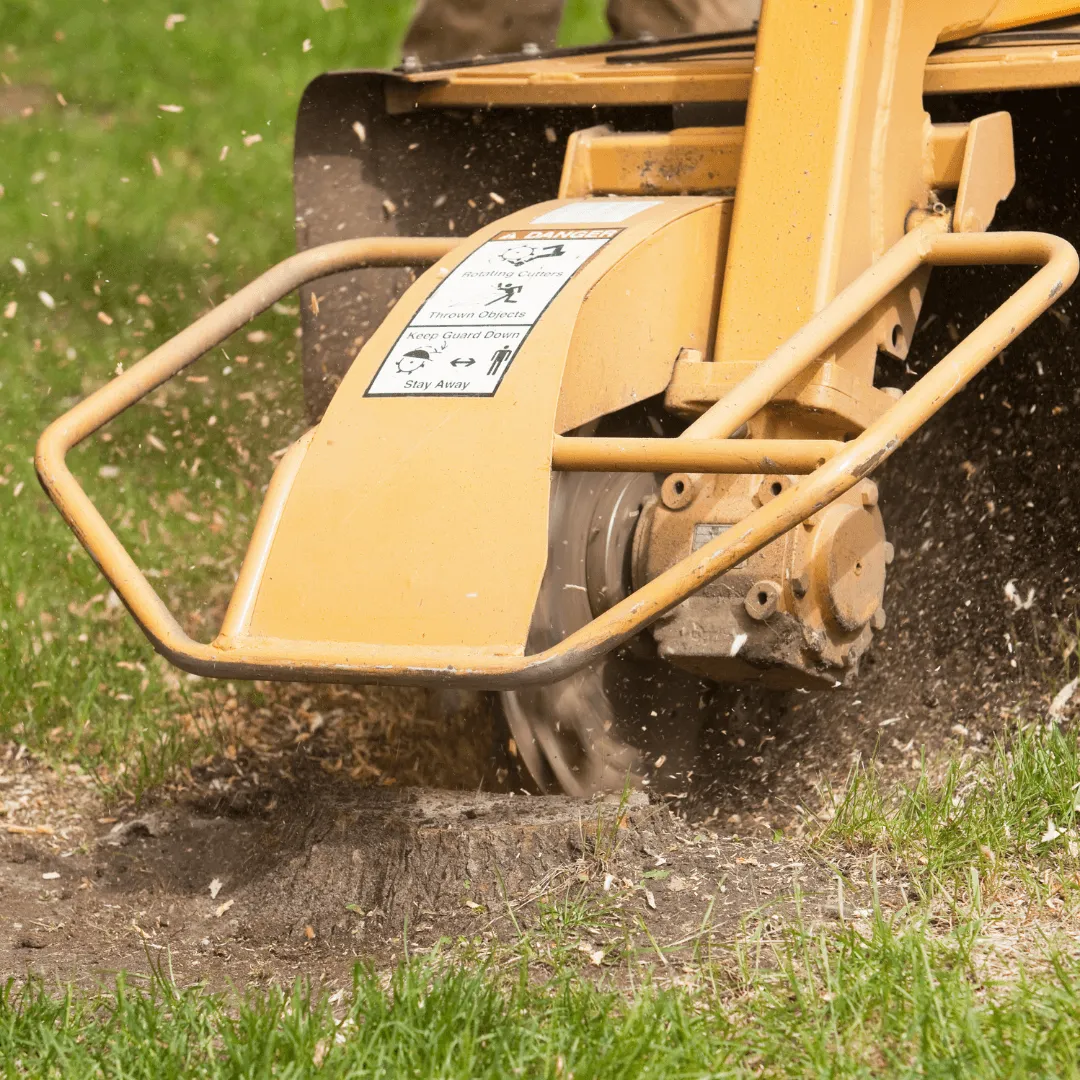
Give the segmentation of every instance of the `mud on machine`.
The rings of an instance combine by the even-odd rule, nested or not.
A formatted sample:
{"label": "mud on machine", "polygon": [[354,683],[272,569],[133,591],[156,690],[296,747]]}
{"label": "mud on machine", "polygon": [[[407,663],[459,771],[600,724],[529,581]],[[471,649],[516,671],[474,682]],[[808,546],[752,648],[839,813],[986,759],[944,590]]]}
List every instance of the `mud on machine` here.
{"label": "mud on machine", "polygon": [[[322,75],[307,88],[297,122],[295,172],[298,251],[59,418],[40,438],[36,461],[41,483],[159,652],[200,676],[412,684],[497,690],[519,758],[540,789],[585,794],[648,778],[651,755],[694,711],[702,679],[785,688],[835,686],[850,678],[884,621],[883,592],[890,557],[872,472],[1074,282],[1078,257],[1068,242],[1043,232],[987,232],[1015,177],[1010,114],[992,111],[967,123],[932,124],[923,96],[1080,85],[1080,4],[1029,0],[840,0],[828,6],[766,2],[757,31],[484,60],[460,66]],[[305,388],[316,424],[285,453],[273,476],[219,634],[205,645],[186,635],[66,467],[65,452],[295,289],[302,297]],[[874,384],[878,352],[907,356],[932,265],[1030,264],[1033,276],[904,393]]]}

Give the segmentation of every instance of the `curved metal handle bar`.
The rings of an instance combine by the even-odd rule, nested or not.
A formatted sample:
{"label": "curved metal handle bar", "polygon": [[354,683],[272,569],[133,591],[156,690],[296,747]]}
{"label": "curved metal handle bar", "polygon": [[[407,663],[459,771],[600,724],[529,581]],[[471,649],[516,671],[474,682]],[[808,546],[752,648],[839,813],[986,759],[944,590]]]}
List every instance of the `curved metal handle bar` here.
{"label": "curved metal handle bar", "polygon": [[461,242],[456,238],[403,238],[354,239],[318,246],[289,257],[266,272],[57,419],[43,432],[36,447],[35,466],[42,487],[156,648],[183,668],[192,666],[181,659],[186,655],[202,656],[208,647],[189,639],[66,466],[66,452],[222,342],[268,308],[304,284],[340,272],[369,267],[406,267],[436,262]]}
{"label": "curved metal handle bar", "polygon": [[[199,674],[230,677],[425,684],[467,684],[496,690],[559,680],[621,644],[727,570],[836,499],[871,472],[1056,300],[1075,280],[1080,263],[1070,243],[1042,232],[940,234],[937,223],[910,233],[757,368],[755,372],[691,426],[686,434],[693,439],[727,436],[760,406],[761,394],[785,385],[919,265],[1028,264],[1042,267],[875,422],[809,475],[550,649],[527,657],[514,648],[414,647],[247,639],[230,648],[200,644],[185,635],[63,464],[65,450],[194,358],[141,370],[184,337],[183,333],[54,423],[38,442],[37,467],[43,485],[157,648],[177,666]],[[305,252],[299,259],[332,249],[394,242],[358,241]],[[340,251],[343,262],[322,273],[356,266]],[[258,285],[293,262],[289,260],[254,283]],[[124,379],[130,379],[121,391],[107,393]],[[398,264],[416,256],[397,253]],[[222,308],[192,326],[193,332]],[[362,248],[369,261],[375,248]]]}

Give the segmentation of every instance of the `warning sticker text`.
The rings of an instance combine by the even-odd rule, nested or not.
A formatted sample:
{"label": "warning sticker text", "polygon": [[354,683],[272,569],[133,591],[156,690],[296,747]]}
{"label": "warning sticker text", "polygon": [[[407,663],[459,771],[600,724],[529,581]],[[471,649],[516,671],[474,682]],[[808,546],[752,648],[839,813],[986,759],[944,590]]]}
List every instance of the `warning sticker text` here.
{"label": "warning sticker text", "polygon": [[430,294],[388,353],[367,390],[367,396],[490,396],[495,393],[527,335],[562,287],[591,256],[621,230],[615,229],[532,229],[502,232],[470,254]]}

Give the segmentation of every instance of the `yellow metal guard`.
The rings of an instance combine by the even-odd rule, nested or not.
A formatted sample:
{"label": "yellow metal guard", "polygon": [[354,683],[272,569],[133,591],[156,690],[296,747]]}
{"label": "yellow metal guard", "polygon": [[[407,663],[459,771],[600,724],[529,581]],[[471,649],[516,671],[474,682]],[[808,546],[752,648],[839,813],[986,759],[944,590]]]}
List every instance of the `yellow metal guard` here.
{"label": "yellow metal guard", "polygon": [[[522,643],[508,642],[504,648],[432,647],[228,637],[229,628],[243,626],[257,574],[245,566],[221,636],[215,644],[198,644],[183,631],[67,468],[67,451],[297,286],[326,275],[363,266],[397,266],[436,261],[453,248],[455,240],[393,238],[350,241],[314,248],[284,261],[55,421],[39,439],[35,464],[44,489],[160,653],[184,670],[217,677],[457,685],[504,689],[560,680],[617,647],[721,574],[840,496],[871,472],[1062,294],[1078,274],[1078,255],[1066,240],[1039,232],[947,233],[946,217],[930,217],[909,233],[676,439],[598,439],[553,437],[553,469],[652,471],[809,472],[803,479],[555,646],[527,656]],[[852,442],[730,440],[730,436],[919,266],[926,265],[1029,264],[1041,269]],[[272,543],[275,521],[311,437],[304,437],[287,453],[274,477],[256,527],[248,562],[254,566]]]}

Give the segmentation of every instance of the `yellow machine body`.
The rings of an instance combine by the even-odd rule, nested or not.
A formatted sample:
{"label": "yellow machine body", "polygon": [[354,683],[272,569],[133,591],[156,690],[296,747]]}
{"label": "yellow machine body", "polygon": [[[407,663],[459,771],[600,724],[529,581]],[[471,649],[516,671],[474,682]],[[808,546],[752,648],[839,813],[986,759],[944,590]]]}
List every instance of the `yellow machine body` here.
{"label": "yellow machine body", "polygon": [[[852,670],[884,616],[880,603],[889,553],[869,474],[1058,297],[1076,276],[1076,254],[1066,242],[1037,233],[985,233],[1014,180],[1012,129],[1007,112],[935,127],[923,109],[923,93],[1080,84],[1080,34],[1034,25],[1080,13],[1080,4],[1021,0],[840,0],[824,6],[766,0],[756,35],[710,43],[691,40],[340,81],[329,127],[296,148],[301,251],[59,419],[41,438],[37,462],[42,483],[160,651],[187,669],[213,675],[517,687],[565,678],[652,626],[660,657],[714,678],[820,685]],[[335,395],[317,425],[285,455],[272,482],[219,637],[201,644],[185,635],[66,468],[65,451],[295,287],[303,300],[306,346]],[[657,474],[657,493],[644,498],[633,541],[631,591],[593,606],[592,621],[538,652],[528,646],[546,568],[552,474],[580,471]],[[1040,267],[1028,282],[903,396],[873,384],[879,349],[903,358],[912,339],[930,266],[1007,262]],[[557,179],[530,205],[507,207],[504,193],[472,186],[470,129],[515,108],[519,122],[564,149]],[[399,201],[384,197],[378,178],[416,148],[414,170],[439,157],[416,132],[460,131],[462,160],[439,162],[463,189],[458,219],[404,187]],[[691,424],[676,438],[603,433],[598,424],[641,402],[659,402]],[[663,130],[621,130],[615,121],[583,122],[590,107],[668,109],[677,122]],[[309,284],[330,274],[340,283],[321,311]],[[409,216],[440,236],[402,234]],[[404,290],[401,267],[430,267]],[[371,124],[350,119],[361,91]],[[720,107],[747,101],[745,123]],[[522,180],[543,189],[537,161]],[[330,203],[308,197],[318,180]]]}
{"label": "yellow machine body", "polygon": [[[624,201],[626,217],[615,225],[589,224],[594,208],[583,200],[550,202],[507,216],[457,247],[419,278],[364,346],[311,439],[290,489],[264,567],[250,582],[256,596],[248,621],[237,626],[227,645],[238,648],[245,637],[473,647],[522,654],[546,561],[552,431],[565,431],[666,389],[680,345],[705,349],[711,340],[731,199],[687,198]],[[531,319],[533,310],[519,314],[534,287],[546,297],[557,287],[489,396],[489,380],[466,384],[473,371],[486,372],[504,344],[527,327],[480,321],[501,309],[506,319]],[[401,339],[448,348],[407,377],[400,374],[386,396],[372,395],[372,384]],[[454,282],[481,255],[476,304],[459,307]],[[566,278],[548,269],[565,261],[576,243],[590,253]],[[500,284],[524,282],[520,301],[500,301]],[[500,257],[516,251],[537,256],[518,267]],[[553,257],[542,254],[559,246],[566,254]]]}

